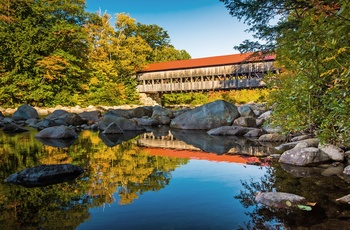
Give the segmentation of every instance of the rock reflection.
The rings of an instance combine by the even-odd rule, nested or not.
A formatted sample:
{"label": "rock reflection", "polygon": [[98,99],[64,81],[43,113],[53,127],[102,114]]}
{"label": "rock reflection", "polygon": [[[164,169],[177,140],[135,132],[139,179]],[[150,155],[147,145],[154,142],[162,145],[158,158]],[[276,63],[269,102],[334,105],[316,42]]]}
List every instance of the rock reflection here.
{"label": "rock reflection", "polygon": [[[329,229],[330,222],[339,224],[336,229],[345,229],[349,226],[350,214],[348,205],[339,204],[335,202],[336,198],[348,193],[348,186],[343,180],[336,176],[324,176],[320,175],[328,168],[304,168],[302,171],[302,167],[292,168],[285,165],[281,165],[273,162],[273,166],[268,168],[265,175],[255,182],[253,179],[241,181],[243,188],[235,198],[239,200],[242,205],[247,208],[250,207],[250,211],[245,214],[250,217],[250,221],[246,222],[244,226],[240,226],[240,229]],[[304,197],[308,200],[317,203],[310,211],[279,209],[269,207],[259,204],[255,200],[255,195],[261,191],[265,191],[269,192],[274,191],[291,193],[299,195]]]}
{"label": "rock reflection", "polygon": [[39,138],[35,138],[45,145],[52,146],[52,147],[65,148],[71,146],[76,140],[75,138],[65,139],[57,139]]}

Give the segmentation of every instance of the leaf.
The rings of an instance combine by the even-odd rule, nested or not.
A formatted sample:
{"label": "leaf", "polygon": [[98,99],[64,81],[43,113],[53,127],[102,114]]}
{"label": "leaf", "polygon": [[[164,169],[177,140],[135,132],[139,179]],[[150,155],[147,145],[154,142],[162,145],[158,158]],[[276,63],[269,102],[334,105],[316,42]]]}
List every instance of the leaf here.
{"label": "leaf", "polygon": [[310,211],[313,209],[309,206],[305,205],[297,205],[298,208],[305,211]]}

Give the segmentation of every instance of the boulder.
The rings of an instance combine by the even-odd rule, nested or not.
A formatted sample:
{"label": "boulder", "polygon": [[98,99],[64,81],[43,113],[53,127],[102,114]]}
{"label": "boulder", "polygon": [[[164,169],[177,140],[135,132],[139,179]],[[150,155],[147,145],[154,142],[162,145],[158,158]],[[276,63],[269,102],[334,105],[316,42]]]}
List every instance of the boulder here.
{"label": "boulder", "polygon": [[174,118],[170,123],[170,127],[180,129],[206,130],[216,128],[222,126],[226,126],[231,125],[234,120],[240,116],[236,106],[232,104],[222,100],[217,101],[206,104],[184,113]]}
{"label": "boulder", "polygon": [[329,156],[319,149],[314,147],[308,147],[306,148],[300,148],[288,150],[282,154],[279,160],[280,163],[290,164],[294,165],[303,166],[310,166],[326,162],[332,160]]}
{"label": "boulder", "polygon": [[10,183],[21,185],[27,187],[32,187],[45,186],[60,183],[67,181],[72,180],[76,178],[84,172],[83,168],[70,164],[55,164],[51,165],[41,165],[30,168],[25,169],[17,173],[11,175],[5,179],[5,182]]}
{"label": "boulder", "polygon": [[32,118],[39,119],[39,116],[35,108],[34,108],[30,106],[25,104],[26,105],[22,105],[13,113],[12,117],[15,121],[26,120]]}
{"label": "boulder", "polygon": [[264,134],[260,136],[258,140],[262,142],[282,142],[286,141],[286,136],[281,134],[273,133],[267,133],[269,134]]}
{"label": "boulder", "polygon": [[43,138],[43,139],[47,138],[58,139],[63,138],[61,139],[77,138],[78,136],[78,134],[72,129],[66,126],[56,126],[52,127],[49,127],[42,130],[35,135],[36,138]]}
{"label": "boulder", "polygon": [[128,131],[137,130],[145,130],[144,127],[137,125],[137,123],[133,120],[122,117],[112,112],[107,112],[99,123],[99,129],[101,130],[105,130],[108,125],[112,123],[116,123],[123,131],[130,130]]}
{"label": "boulder", "polygon": [[280,133],[282,132],[282,128],[277,126],[278,127],[276,127],[269,125],[263,125],[262,127],[265,132],[268,133]]}
{"label": "boulder", "polygon": [[70,113],[64,110],[56,110],[51,114],[49,114],[46,118],[46,119],[55,121],[56,124],[65,125],[70,126],[68,125],[76,126],[84,124],[86,122],[76,113]]}
{"label": "boulder", "polygon": [[157,121],[159,125],[169,125],[171,121],[171,118],[167,116],[155,116],[151,118]]}
{"label": "boulder", "polygon": [[160,124],[160,122],[156,119],[148,117],[143,117],[145,118],[133,118],[133,119],[138,125],[143,126],[156,126]]}
{"label": "boulder", "polygon": [[129,118],[138,118],[147,117],[151,117],[153,112],[153,108],[150,106],[146,106],[142,107],[138,107],[134,109],[130,110],[129,114]]}
{"label": "boulder", "polygon": [[291,142],[302,141],[302,140],[311,139],[310,135],[298,135],[300,136],[296,136],[291,139]]}
{"label": "boulder", "polygon": [[246,134],[247,132],[251,130],[251,129],[245,127],[237,126],[223,126],[219,127],[211,129],[207,132],[209,135],[224,136],[233,136],[237,135],[238,136],[242,136]]}
{"label": "boulder", "polygon": [[319,145],[319,149],[325,153],[334,161],[340,161],[340,162],[344,161],[344,155],[345,157],[344,151],[340,148],[334,145],[330,144],[325,144],[327,145]]}
{"label": "boulder", "polygon": [[[281,208],[285,209],[298,208],[303,209],[304,205],[308,204],[307,203],[306,199],[303,197],[294,194],[281,192],[260,192],[256,195],[255,200],[258,202],[267,206],[275,208]],[[308,206],[310,211],[312,208]]]}
{"label": "boulder", "polygon": [[263,130],[261,129],[253,129],[249,131],[245,134],[244,135],[245,137],[250,138],[257,138],[264,134]]}
{"label": "boulder", "polygon": [[261,114],[258,118],[259,119],[263,119],[268,120],[271,116],[272,111],[270,110],[268,111],[267,111]]}
{"label": "boulder", "polygon": [[102,116],[100,111],[96,110],[92,111],[85,111],[81,113],[77,114],[85,121],[85,123],[92,125],[90,124],[98,123]]}
{"label": "boulder", "polygon": [[233,124],[237,126],[248,127],[255,127],[256,125],[256,119],[254,117],[250,117],[246,116],[244,117],[240,117],[234,120]]}
{"label": "boulder", "polygon": [[167,109],[160,106],[154,106],[153,108],[153,112],[151,116],[153,118],[161,116],[165,116],[171,118],[169,119],[173,118],[173,114],[172,110]]}
{"label": "boulder", "polygon": [[19,125],[12,122],[8,123],[5,123],[2,129],[4,132],[13,133],[19,133],[28,131],[28,130]]}
{"label": "boulder", "polygon": [[308,139],[297,141],[292,142],[284,143],[276,147],[276,149],[280,151],[285,151],[294,148],[298,145],[304,145],[304,147],[318,147],[319,145],[319,140],[316,138],[310,138],[312,139]]}
{"label": "boulder", "polygon": [[56,126],[58,126],[61,124],[57,124],[54,120],[50,120],[45,118],[43,119],[39,122],[34,125],[33,127],[37,129],[41,130],[45,128]]}
{"label": "boulder", "polygon": [[238,107],[238,111],[240,115],[240,116],[245,117],[255,117],[256,115],[253,110],[249,105],[243,105]]}

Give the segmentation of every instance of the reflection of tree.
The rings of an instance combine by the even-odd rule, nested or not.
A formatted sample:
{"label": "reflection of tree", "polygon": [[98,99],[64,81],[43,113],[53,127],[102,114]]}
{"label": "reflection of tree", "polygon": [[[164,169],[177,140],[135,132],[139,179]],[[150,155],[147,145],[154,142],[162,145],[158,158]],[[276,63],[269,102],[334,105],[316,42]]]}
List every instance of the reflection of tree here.
{"label": "reflection of tree", "polygon": [[[301,226],[307,228],[322,222],[327,218],[336,218],[343,212],[344,208],[332,201],[333,194],[335,187],[339,191],[343,187],[343,193],[346,194],[344,184],[337,178],[319,176],[302,178],[297,178],[281,169],[279,164],[274,163],[273,166],[267,169],[265,175],[257,181],[251,179],[247,181],[242,181],[243,188],[235,198],[239,200],[244,207],[250,209],[246,214],[252,219],[240,229],[294,229]],[[296,209],[282,209],[270,208],[260,204],[255,201],[255,197],[258,191],[274,191],[291,193],[303,196],[309,201],[318,203],[308,212]]]}
{"label": "reflection of tree", "polygon": [[129,204],[141,194],[147,191],[154,191],[162,188],[169,183],[170,175],[170,171],[174,170],[179,164],[188,163],[182,159],[166,157],[151,156],[140,148],[136,146],[135,141],[131,140],[131,141],[124,142],[114,147],[100,146],[98,152],[91,151],[90,162],[88,166],[90,174],[91,185],[88,189],[89,196],[95,197],[99,197],[101,202],[110,203],[114,202],[113,194],[117,190],[120,197],[119,204]]}
{"label": "reflection of tree", "polygon": [[[124,142],[114,147],[108,147],[98,138],[98,134],[88,131],[83,131],[73,145],[66,148],[59,148],[46,146],[34,138],[35,130],[29,132],[11,136],[0,132],[0,229],[74,229],[89,217],[89,208],[111,203],[115,201],[114,194],[120,195],[119,204],[131,204],[139,195],[148,191],[156,191],[165,187],[170,181],[171,173],[178,165],[187,163],[186,159],[173,158],[169,157],[151,156],[135,145],[136,139]],[[45,163],[49,164],[58,163],[70,163],[81,166],[85,169],[85,173],[79,178],[74,181],[40,188],[28,188],[2,183],[6,177],[25,168]]]}

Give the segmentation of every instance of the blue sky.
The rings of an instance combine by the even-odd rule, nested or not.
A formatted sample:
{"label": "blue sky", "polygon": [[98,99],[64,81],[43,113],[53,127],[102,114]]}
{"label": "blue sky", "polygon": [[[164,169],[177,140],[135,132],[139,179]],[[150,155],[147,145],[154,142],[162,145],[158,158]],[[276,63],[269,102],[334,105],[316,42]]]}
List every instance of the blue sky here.
{"label": "blue sky", "polygon": [[244,32],[247,27],[246,25],[229,15],[229,11],[225,8],[223,3],[218,0],[179,0],[175,1],[145,0],[86,0],[87,4],[87,10],[90,12],[104,11],[113,16],[117,13],[127,13],[138,22],[145,24],[155,24],[161,27],[168,32],[172,43],[176,49],[183,49],[190,53],[193,58],[207,57],[238,53],[238,51],[233,49],[234,46],[240,44],[243,40],[252,38],[251,34]]}

